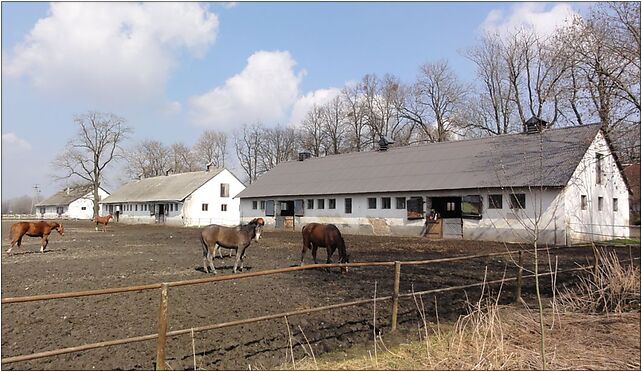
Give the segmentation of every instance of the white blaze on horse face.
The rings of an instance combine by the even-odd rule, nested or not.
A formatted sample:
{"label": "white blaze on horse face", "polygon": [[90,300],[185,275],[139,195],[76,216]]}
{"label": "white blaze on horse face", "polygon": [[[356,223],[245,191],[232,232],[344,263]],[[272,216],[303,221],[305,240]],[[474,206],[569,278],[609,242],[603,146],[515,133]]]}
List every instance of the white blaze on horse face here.
{"label": "white blaze on horse face", "polygon": [[261,227],[257,227],[255,231],[255,241],[259,241],[262,231],[262,228]]}

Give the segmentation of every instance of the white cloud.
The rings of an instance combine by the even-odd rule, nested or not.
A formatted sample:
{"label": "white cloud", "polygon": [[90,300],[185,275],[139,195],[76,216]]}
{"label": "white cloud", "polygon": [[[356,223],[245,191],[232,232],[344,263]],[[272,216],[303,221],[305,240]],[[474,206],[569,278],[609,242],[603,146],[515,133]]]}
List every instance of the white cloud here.
{"label": "white cloud", "polygon": [[341,89],[337,88],[329,88],[325,89],[320,89],[309,93],[301,97],[294,103],[289,122],[294,125],[298,125],[302,122],[306,115],[315,105],[320,106],[332,100],[341,93]]}
{"label": "white cloud", "polygon": [[182,105],[180,102],[176,101],[172,101],[166,103],[163,108],[163,111],[168,114],[175,114],[179,113],[182,109]]}
{"label": "white cloud", "polygon": [[165,83],[181,52],[186,50],[196,57],[204,55],[206,48],[215,41],[219,23],[217,16],[198,3],[95,3],[53,2],[47,17],[38,20],[29,33],[11,52],[3,55],[3,74],[10,77],[27,77],[35,87],[46,93],[98,100],[119,101],[144,99],[161,94]]}
{"label": "white cloud", "polygon": [[224,2],[223,5],[225,8],[230,9],[235,7],[239,5],[239,2],[235,1],[231,1],[229,2]]}
{"label": "white cloud", "polygon": [[559,27],[572,18],[572,16],[577,14],[570,5],[562,3],[557,3],[550,8],[544,3],[521,3],[512,6],[509,12],[505,12],[497,9],[491,11],[483,22],[480,27],[482,31],[504,35],[514,32],[521,28],[530,29],[534,30],[537,34],[544,37],[550,35]]}
{"label": "white cloud", "polygon": [[268,124],[285,120],[290,109],[298,97],[299,85],[305,73],[304,71],[294,72],[296,62],[288,51],[259,51],[250,56],[244,69],[239,73],[228,79],[223,86],[216,87],[203,95],[190,98],[189,102],[193,119],[198,125],[225,130],[246,123],[251,123],[259,121]]}
{"label": "white cloud", "polygon": [[13,132],[2,134],[2,144],[5,149],[14,150],[31,150],[31,144],[25,140],[20,138]]}

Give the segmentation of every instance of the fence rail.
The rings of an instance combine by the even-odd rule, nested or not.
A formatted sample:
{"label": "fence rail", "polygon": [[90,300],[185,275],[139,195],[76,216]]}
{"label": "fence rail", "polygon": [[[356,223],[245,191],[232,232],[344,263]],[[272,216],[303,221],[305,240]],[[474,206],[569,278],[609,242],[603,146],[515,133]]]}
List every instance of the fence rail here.
{"label": "fence rail", "polygon": [[[2,298],[2,304],[7,304],[109,294],[161,288],[161,299],[159,309],[159,333],[88,344],[24,355],[2,358],[0,363],[6,364],[48,357],[93,349],[157,339],[157,360],[156,367],[160,370],[165,368],[165,346],[167,338],[194,332],[200,332],[292,316],[312,313],[382,301],[392,300],[393,305],[392,310],[391,329],[396,331],[397,319],[398,300],[420,295],[439,293],[515,281],[518,283],[515,289],[515,299],[521,298],[521,287],[523,278],[531,278],[561,273],[594,269],[597,264],[568,269],[522,276],[522,258],[524,251],[509,251],[484,254],[463,256],[439,259],[416,261],[373,262],[341,264],[318,264],[269,270],[251,273],[245,273],[200,279],[196,279],[136,286],[44,295],[6,298]],[[296,271],[324,268],[361,267],[376,267],[379,266],[395,266],[393,294],[389,296],[365,299],[257,317],[178,330],[167,332],[167,316],[168,288],[187,285],[191,285],[277,274]],[[403,294],[399,293],[399,276],[402,265],[419,265],[467,260],[472,259],[508,255],[519,255],[518,273],[516,277],[505,278],[498,280],[481,282],[470,284]],[[537,251],[552,250],[549,248],[542,248]],[[627,261],[640,260],[639,257]]]}

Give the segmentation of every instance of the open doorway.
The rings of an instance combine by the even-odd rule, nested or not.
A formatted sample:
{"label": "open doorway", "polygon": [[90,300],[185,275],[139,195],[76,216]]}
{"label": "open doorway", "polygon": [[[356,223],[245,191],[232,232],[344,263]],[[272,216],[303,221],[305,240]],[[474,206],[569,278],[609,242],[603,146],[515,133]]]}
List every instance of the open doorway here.
{"label": "open doorway", "polygon": [[463,232],[462,211],[461,207],[462,203],[462,196],[446,196],[444,197],[428,197],[427,212],[427,218],[426,222],[427,226],[426,236],[431,238],[446,239],[459,239],[463,238]]}

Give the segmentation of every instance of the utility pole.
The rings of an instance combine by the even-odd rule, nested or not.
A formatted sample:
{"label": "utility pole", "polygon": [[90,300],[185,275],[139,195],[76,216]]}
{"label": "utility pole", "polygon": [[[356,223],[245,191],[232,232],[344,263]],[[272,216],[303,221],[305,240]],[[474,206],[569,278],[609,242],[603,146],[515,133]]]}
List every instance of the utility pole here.
{"label": "utility pole", "polygon": [[33,187],[34,191],[34,193],[32,197],[31,210],[29,211],[33,214],[36,214],[35,209],[35,203],[36,205],[39,200],[39,196],[40,190],[39,184],[35,184]]}

